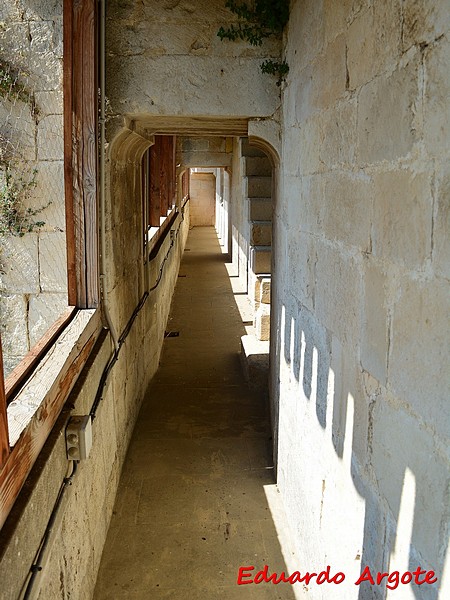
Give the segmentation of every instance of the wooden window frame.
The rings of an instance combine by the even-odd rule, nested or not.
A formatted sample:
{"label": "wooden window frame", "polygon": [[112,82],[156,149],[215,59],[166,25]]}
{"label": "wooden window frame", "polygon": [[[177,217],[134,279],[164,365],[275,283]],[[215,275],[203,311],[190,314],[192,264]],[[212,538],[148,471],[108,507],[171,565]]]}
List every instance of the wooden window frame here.
{"label": "wooden window frame", "polygon": [[[68,281],[68,309],[26,356],[5,382],[0,340],[0,529],[4,523],[36,459],[39,454],[94,346],[102,327],[99,306],[98,225],[98,11],[97,0],[63,0],[64,58],[63,85],[64,95],[64,168]],[[39,391],[44,388],[39,406],[11,448],[9,442],[7,408],[13,399],[20,398],[21,388],[33,386],[33,381],[39,382]]]}

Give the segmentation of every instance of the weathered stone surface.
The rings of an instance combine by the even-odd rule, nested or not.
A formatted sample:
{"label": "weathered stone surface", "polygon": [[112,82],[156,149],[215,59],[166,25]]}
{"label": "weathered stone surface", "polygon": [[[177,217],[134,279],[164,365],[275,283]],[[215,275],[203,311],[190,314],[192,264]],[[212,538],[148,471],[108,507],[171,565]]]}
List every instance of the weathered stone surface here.
{"label": "weathered stone surface", "polygon": [[270,304],[271,298],[271,278],[261,278],[260,287],[260,302],[264,304]]}
{"label": "weathered stone surface", "polygon": [[339,104],[328,111],[322,114],[322,136],[323,142],[319,147],[320,159],[328,168],[332,168],[338,165],[351,165],[355,159],[356,147],[356,137],[357,105],[356,101],[351,100],[348,102]]}
{"label": "weathered stone surface", "polygon": [[373,3],[365,10],[360,11],[348,29],[348,52],[347,59],[349,82],[349,88],[353,90],[370,81],[377,75],[385,71],[389,65],[395,64],[400,55],[401,33],[401,0],[394,0],[387,3]]}
{"label": "weathered stone surface", "polygon": [[373,251],[376,256],[384,257],[411,267],[423,265],[426,259],[431,256],[432,239],[433,203],[431,188],[431,176],[426,173],[416,173],[406,170],[381,173],[374,176],[375,192],[372,235]]}
{"label": "weathered stone surface", "polygon": [[251,225],[250,238],[250,244],[255,245],[271,246],[272,226],[271,221],[267,222],[261,221],[252,221]]}
{"label": "weathered stone surface", "polygon": [[268,341],[270,338],[270,304],[260,304],[260,305],[255,314],[254,323],[256,338],[261,341]]}
{"label": "weathered stone surface", "polygon": [[[413,529],[414,546],[421,556],[426,557],[427,564],[434,565],[439,564],[439,553],[436,541],[439,537],[440,516],[447,503],[447,483],[446,475],[448,467],[436,454],[433,436],[421,426],[413,416],[404,411],[393,398],[389,403],[382,396],[375,404],[373,416],[374,422],[372,447],[374,472],[381,492],[396,519],[404,517],[399,511],[401,507],[406,512],[405,502],[410,502],[409,515],[421,515],[420,519],[414,518]],[[405,470],[409,470],[411,477],[407,479]],[[404,489],[408,483],[410,489]]]}
{"label": "weathered stone surface", "polygon": [[364,163],[372,163],[392,160],[407,155],[412,149],[414,143],[418,138],[415,122],[415,107],[418,100],[418,60],[413,54],[406,65],[400,67],[390,75],[383,75],[371,81],[361,89],[359,99],[357,135],[358,139],[358,159]]}
{"label": "weathered stone surface", "polygon": [[63,120],[61,115],[49,115],[40,120],[38,127],[37,145],[38,147],[38,160],[60,160],[63,155]]}
{"label": "weathered stone surface", "polygon": [[30,346],[34,345],[54,322],[58,319],[67,308],[68,304],[66,293],[42,293],[36,296],[31,296],[29,302],[29,326]]}
{"label": "weathered stone surface", "polygon": [[320,243],[316,245],[317,250],[315,308],[318,316],[345,346],[357,343],[359,337],[360,321],[361,274],[359,261],[353,256],[341,253],[337,247]]}
{"label": "weathered stone surface", "polygon": [[22,237],[6,236],[1,238],[1,256],[3,271],[0,277],[0,285],[2,290],[9,294],[19,293],[30,294],[35,294],[39,292],[38,251],[38,245],[37,234],[27,234]]}
{"label": "weathered stone surface", "polygon": [[21,294],[9,295],[0,294],[0,322],[2,341],[2,348],[3,354],[6,360],[5,377],[11,371],[26,353],[29,349],[28,330],[27,332],[28,325],[27,321],[28,315],[27,297]]}
{"label": "weathered stone surface", "polygon": [[450,84],[448,76],[450,69],[450,43],[446,38],[442,38],[436,45],[429,47],[426,51],[425,58],[424,120],[424,137],[427,150],[430,156],[440,157],[442,153],[450,151],[450,105],[449,101],[450,93]]}
{"label": "weathered stone surface", "polygon": [[449,320],[441,316],[450,313],[450,296],[447,282],[438,280],[422,281],[409,277],[404,277],[398,283],[398,299],[395,305],[391,329],[391,348],[388,371],[388,381],[396,396],[404,399],[412,406],[413,410],[445,436],[449,436],[450,418],[450,407],[447,400],[450,390],[450,373],[447,362],[450,334]]}
{"label": "weathered stone surface", "polygon": [[40,287],[43,292],[63,292],[67,291],[67,270],[66,247],[66,237],[65,233],[57,232],[41,233],[39,236],[39,267]]}
{"label": "weathered stone surface", "polygon": [[406,0],[403,4],[403,46],[406,51],[412,44],[428,43],[432,42],[443,34],[448,30],[448,4],[446,0],[435,0],[432,2],[424,2],[421,0]]}
{"label": "weathered stone surface", "polygon": [[250,267],[255,274],[266,273],[271,273],[271,251],[270,247],[260,246],[253,246],[250,250]]}
{"label": "weathered stone surface", "polygon": [[447,165],[441,169],[438,175],[436,183],[436,195],[437,215],[434,222],[433,237],[433,264],[436,272],[450,280],[450,238],[449,234],[450,228],[450,171]]}
{"label": "weathered stone surface", "polygon": [[327,239],[340,241],[347,245],[353,245],[364,251],[368,249],[369,244],[373,198],[373,186],[370,178],[366,176],[352,177],[334,173],[324,175],[321,179],[320,196],[316,199],[315,204],[320,207],[320,218],[321,228]]}
{"label": "weathered stone surface", "polygon": [[40,117],[45,116],[57,114],[63,114],[63,98],[61,90],[56,90],[52,91],[48,91],[38,92],[35,95],[36,102],[39,112]]}
{"label": "weathered stone surface", "polygon": [[374,376],[382,385],[386,385],[388,352],[389,348],[389,325],[387,299],[387,289],[386,274],[380,266],[373,260],[366,260],[364,266],[364,303],[361,334],[361,364],[363,368]]}

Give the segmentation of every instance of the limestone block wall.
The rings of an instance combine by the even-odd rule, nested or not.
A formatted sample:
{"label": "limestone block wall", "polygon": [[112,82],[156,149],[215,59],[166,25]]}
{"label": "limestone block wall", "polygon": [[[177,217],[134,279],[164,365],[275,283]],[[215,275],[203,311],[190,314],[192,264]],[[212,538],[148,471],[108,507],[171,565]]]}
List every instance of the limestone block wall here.
{"label": "limestone block wall", "polygon": [[191,220],[190,222],[192,227],[201,226],[214,226],[215,222],[216,196],[215,198],[216,186],[216,177],[214,173],[198,172],[192,172],[190,180],[190,198]]}
{"label": "limestone block wall", "polygon": [[[308,598],[314,599],[445,599],[450,591],[450,561],[448,556],[450,461],[450,372],[448,367],[450,328],[449,243],[449,70],[448,3],[439,1],[293,1],[284,50],[291,69],[283,93],[283,152],[274,233],[276,260],[273,332],[277,335],[273,381],[280,381],[273,407],[278,447],[278,481],[296,543],[300,570],[317,571],[329,566],[347,575],[342,585],[309,585]],[[386,590],[386,583],[353,585],[366,565],[376,572],[415,570],[419,566],[436,571],[438,582],[432,585],[401,585],[397,590]]]}
{"label": "limestone block wall", "polygon": [[[93,424],[93,445],[88,459],[80,463],[75,477],[66,495],[54,527],[48,560],[38,578],[39,600],[59,600],[63,598],[86,599],[92,597],[99,563],[112,511],[123,462],[145,390],[157,369],[172,296],[189,228],[189,203],[185,206],[184,219],[180,213],[172,227],[178,232],[172,249],[170,235],[166,237],[156,257],[145,265],[142,247],[142,221],[140,195],[139,153],[128,152],[134,147],[130,142],[108,157],[108,220],[106,230],[107,265],[105,280],[112,322],[118,334],[122,333],[143,293],[155,284],[162,262],[169,251],[160,285],[151,292],[136,318],[109,378]],[[16,600],[20,595],[37,551],[67,468],[64,429],[69,414],[88,414],[97,392],[101,376],[113,352],[111,337],[107,334],[100,338],[95,350],[69,398],[67,406],[59,420],[1,533],[0,540],[0,578],[2,582],[2,600]],[[140,139],[141,151],[146,144]],[[127,510],[121,506],[116,510]]]}
{"label": "limestone block wall", "polygon": [[261,47],[251,47],[246,43],[221,41],[217,36],[218,27],[234,22],[235,18],[222,0],[181,1],[177,2],[155,0],[122,2],[118,0],[110,0],[107,5],[108,83],[107,90],[112,118],[116,115],[118,125],[122,125],[122,115],[169,115],[257,116],[270,116],[279,104],[279,94],[273,78],[262,75],[259,67],[263,58],[279,56],[280,42],[269,40]]}
{"label": "limestone block wall", "polygon": [[0,236],[0,318],[5,368],[6,375],[39,339],[67,306],[66,244],[65,233],[63,164],[62,33],[62,1],[37,0],[31,3],[24,0],[3,0],[0,4],[0,60],[3,66],[3,82],[8,77],[17,78],[19,85],[24,86],[27,93],[18,98],[5,84],[0,99],[0,184],[3,190],[6,169],[25,183],[31,182],[35,170],[35,184],[24,197],[24,206],[33,210],[42,209],[31,220],[45,222],[42,227],[21,237],[8,234]]}

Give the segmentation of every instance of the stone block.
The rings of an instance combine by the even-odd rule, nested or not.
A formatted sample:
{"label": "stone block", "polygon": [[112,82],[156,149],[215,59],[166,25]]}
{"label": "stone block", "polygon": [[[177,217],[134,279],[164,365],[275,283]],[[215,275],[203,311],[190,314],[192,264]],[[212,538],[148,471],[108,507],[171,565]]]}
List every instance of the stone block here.
{"label": "stone block", "polygon": [[[251,57],[244,60],[237,57],[229,57],[225,62],[222,57],[195,56],[195,68],[193,68],[193,56],[176,55],[153,57],[142,54],[136,56],[109,56],[108,96],[113,111],[121,114],[130,113],[146,113],[150,115],[168,114],[190,116],[214,116],[269,115],[275,111],[279,102],[278,90],[275,78],[269,78],[260,72],[261,59]],[[153,73],[150,78],[142,77],[142,73]],[[172,76],[166,77],[169,72]],[[246,85],[242,86],[244,80]]]}
{"label": "stone block", "polygon": [[436,185],[436,200],[437,210],[436,217],[434,221],[433,238],[433,264],[436,273],[450,280],[450,238],[449,234],[450,228],[450,170],[447,165],[438,171]]}
{"label": "stone block", "polygon": [[[407,525],[412,528],[412,540],[397,537],[395,544],[396,548],[412,544],[422,557],[426,557],[427,564],[440,565],[438,538],[442,515],[448,504],[447,490],[448,482],[448,467],[435,452],[435,443],[432,433],[421,426],[413,416],[404,410],[394,398],[385,395],[376,401],[373,410],[373,436],[371,441],[373,470],[382,496],[387,502],[396,522],[405,517],[400,511],[400,507],[415,520]],[[409,477],[405,476],[408,469]]]}
{"label": "stone block", "polygon": [[44,224],[40,231],[64,231],[66,226],[65,217],[64,190],[64,168],[63,161],[42,161],[37,164],[36,187],[33,191],[32,197],[27,201],[27,206],[40,211],[32,218],[36,221],[42,221]]}
{"label": "stone block", "polygon": [[266,273],[271,273],[271,248],[263,246],[253,246],[250,250],[250,267],[255,274]]}
{"label": "stone block", "polygon": [[5,362],[8,366],[5,373],[5,377],[27,352],[29,349],[27,316],[27,309],[28,309],[26,296],[20,294],[6,295],[1,294],[0,297],[0,322],[2,341],[2,349]]}
{"label": "stone block", "polygon": [[249,198],[249,221],[272,221],[272,214],[273,206],[271,198]]}
{"label": "stone block", "polygon": [[361,275],[361,265],[356,257],[344,253],[337,247],[333,247],[319,243],[317,248],[315,306],[318,318],[322,325],[332,331],[344,345],[356,345],[359,339],[360,331],[360,323]]}
{"label": "stone block", "polygon": [[427,49],[425,55],[425,74],[424,97],[424,124],[424,137],[427,150],[430,156],[439,157],[450,151],[450,104],[448,100],[450,96],[450,82],[448,76],[450,69],[450,43],[446,38],[442,38],[439,42]]}
{"label": "stone block", "polygon": [[7,99],[2,98],[0,105],[1,140],[0,158],[7,160],[13,159],[18,160],[34,161],[36,157],[36,144],[35,140],[36,132],[36,124],[32,115],[29,104],[18,100],[10,101]]}
{"label": "stone block", "polygon": [[418,57],[414,54],[408,57],[408,62],[402,65],[390,75],[383,75],[370,81],[362,88],[359,96],[357,134],[359,160],[365,163],[372,163],[394,160],[406,155],[412,150],[413,145],[418,138],[416,119],[416,106],[419,100],[418,79]]}
{"label": "stone block", "polygon": [[67,293],[42,293],[38,295],[30,297],[29,306],[29,327],[30,345],[33,346],[45,333],[48,329],[63,313],[68,307]]}
{"label": "stone block", "polygon": [[38,243],[37,234],[25,234],[23,237],[17,237],[8,235],[1,238],[1,256],[3,271],[0,278],[0,288],[8,294],[20,293],[27,294],[35,294],[39,293],[39,279],[38,266],[39,262],[38,255]]}
{"label": "stone block", "polygon": [[383,385],[386,385],[389,344],[388,329],[389,325],[387,299],[386,280],[386,272],[373,260],[366,260],[364,266],[364,301],[361,334],[361,366]]}
{"label": "stone block", "polygon": [[314,108],[327,108],[335,104],[338,99],[344,95],[346,88],[346,42],[344,34],[335,38],[327,47],[325,52],[317,59],[313,65],[313,74],[312,103]]}
{"label": "stone block", "polygon": [[349,27],[347,42],[348,53],[347,58],[349,81],[349,88],[353,90],[365,84],[387,69],[389,65],[394,65],[400,56],[401,36],[401,0],[394,0],[386,3],[374,3],[365,10],[363,10],[358,14]]}
{"label": "stone block", "polygon": [[51,115],[59,115],[63,114],[63,99],[62,90],[55,89],[57,90],[48,91],[36,92],[35,97],[40,117]]}
{"label": "stone block", "polygon": [[244,171],[247,176],[271,176],[272,172],[272,167],[270,161],[268,157],[245,157],[245,171]]}
{"label": "stone block", "polygon": [[254,197],[258,198],[262,197],[267,198],[271,198],[272,192],[272,177],[257,176],[247,177],[247,191],[246,195],[250,198]]}
{"label": "stone block", "polygon": [[450,392],[450,371],[448,367],[448,351],[450,335],[450,323],[448,317],[450,313],[450,298],[447,281],[438,279],[420,280],[404,277],[397,280],[396,301],[393,312],[391,331],[390,357],[388,367],[388,383],[394,394],[410,405],[417,414],[444,436],[448,437],[450,428],[450,406],[448,399]]}
{"label": "stone block", "polygon": [[431,257],[431,244],[433,213],[432,180],[430,175],[426,173],[417,173],[407,170],[391,171],[374,175],[374,182],[375,192],[372,235],[372,250],[375,256],[383,257],[413,269],[421,267],[427,258]]}
{"label": "stone block", "polygon": [[254,323],[256,338],[261,341],[268,341],[270,338],[270,304],[260,304],[260,305],[255,314]]}
{"label": "stone block", "polygon": [[[314,238],[310,234],[302,232],[295,233],[295,243],[289,243],[287,252],[288,258],[288,276],[292,293],[299,301],[303,305],[312,311],[314,307],[315,288],[316,278],[315,269],[317,261],[317,252]],[[293,233],[289,236],[289,240],[292,242]]]}
{"label": "stone block", "polygon": [[264,304],[270,304],[271,300],[271,278],[269,277],[263,277],[265,278],[261,278],[260,285],[260,302]]}
{"label": "stone block", "polygon": [[[291,152],[287,157],[288,165],[288,172],[293,174],[308,175],[323,171],[324,166],[320,158],[320,149],[324,141],[321,116],[314,115],[301,123],[299,127],[299,131],[291,141],[291,148],[296,148],[295,152]],[[288,163],[292,162],[292,166]]]}
{"label": "stone block", "polygon": [[258,221],[252,221],[250,225],[250,244],[253,245],[270,246],[272,237],[272,222]]}
{"label": "stone block", "polygon": [[322,231],[328,239],[340,241],[347,245],[353,245],[364,251],[368,251],[370,244],[371,217],[373,201],[373,186],[370,178],[362,176],[355,177],[333,172],[333,174],[326,174],[319,180],[321,184],[320,196],[315,202],[320,208],[320,220],[322,224]]}
{"label": "stone block", "polygon": [[39,160],[61,160],[63,156],[63,122],[62,115],[49,115],[40,120],[38,127],[37,146]]}
{"label": "stone block", "polygon": [[431,43],[445,33],[448,29],[448,4],[447,0],[435,0],[432,2],[425,2],[422,0],[405,0],[403,4],[403,48],[405,51],[414,44]]}
{"label": "stone block", "polygon": [[266,391],[268,390],[269,360],[269,341],[258,341],[255,336],[249,335],[241,336],[241,360],[245,376],[251,388]]}
{"label": "stone block", "polygon": [[327,142],[320,146],[319,151],[321,160],[330,168],[340,165],[353,165],[356,153],[356,127],[357,105],[355,100],[349,100],[349,101],[338,105],[327,111],[322,113],[322,121],[321,126],[322,132],[321,137]]}
{"label": "stone block", "polygon": [[62,232],[52,232],[50,233],[41,233],[39,236],[39,259],[40,285],[43,292],[67,292],[67,270],[66,247],[66,235]]}

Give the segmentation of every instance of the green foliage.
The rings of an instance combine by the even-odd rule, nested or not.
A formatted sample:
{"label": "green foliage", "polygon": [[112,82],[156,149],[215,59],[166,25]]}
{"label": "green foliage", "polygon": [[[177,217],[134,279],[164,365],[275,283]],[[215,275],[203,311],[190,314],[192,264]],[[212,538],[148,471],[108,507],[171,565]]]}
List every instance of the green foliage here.
{"label": "green foliage", "polygon": [[34,232],[46,224],[42,221],[34,221],[33,217],[43,211],[50,203],[37,209],[25,208],[24,203],[30,196],[32,191],[36,186],[36,180],[37,170],[33,169],[31,177],[27,180],[22,176],[16,178],[11,174],[11,170],[8,166],[2,173],[0,170],[0,235],[5,235],[9,234],[17,236],[22,236],[26,233]]}
{"label": "green foliage", "polygon": [[[265,38],[272,36],[280,36],[289,18],[289,0],[256,0],[250,5],[245,2],[236,2],[232,0],[227,0],[225,6],[238,16],[240,22],[227,28],[220,27],[217,34],[222,41],[226,39],[232,41],[240,40],[249,42],[251,46],[260,46]],[[287,63],[268,60],[261,65],[262,72],[278,76],[277,86],[281,84],[289,70]]]}
{"label": "green foliage", "polygon": [[29,105],[32,115],[37,116],[37,109],[33,93],[28,90],[25,85],[19,82],[19,72],[10,64],[0,58],[0,97],[4,97],[11,102],[20,101]]}
{"label": "green foliage", "polygon": [[262,63],[261,68],[263,73],[271,74],[277,76],[277,84],[279,87],[284,80],[286,76],[289,71],[289,67],[285,60],[281,62],[271,60],[267,60]]}
{"label": "green foliage", "polygon": [[232,0],[227,0],[225,6],[238,16],[241,21],[236,25],[232,25],[228,28],[220,27],[217,34],[221,40],[226,39],[233,41],[240,39],[244,41],[248,41],[252,46],[261,46],[263,39],[273,35],[280,35],[288,20],[289,14],[289,6],[287,0],[256,0],[254,4],[254,8],[250,8],[245,2],[239,3]]}

